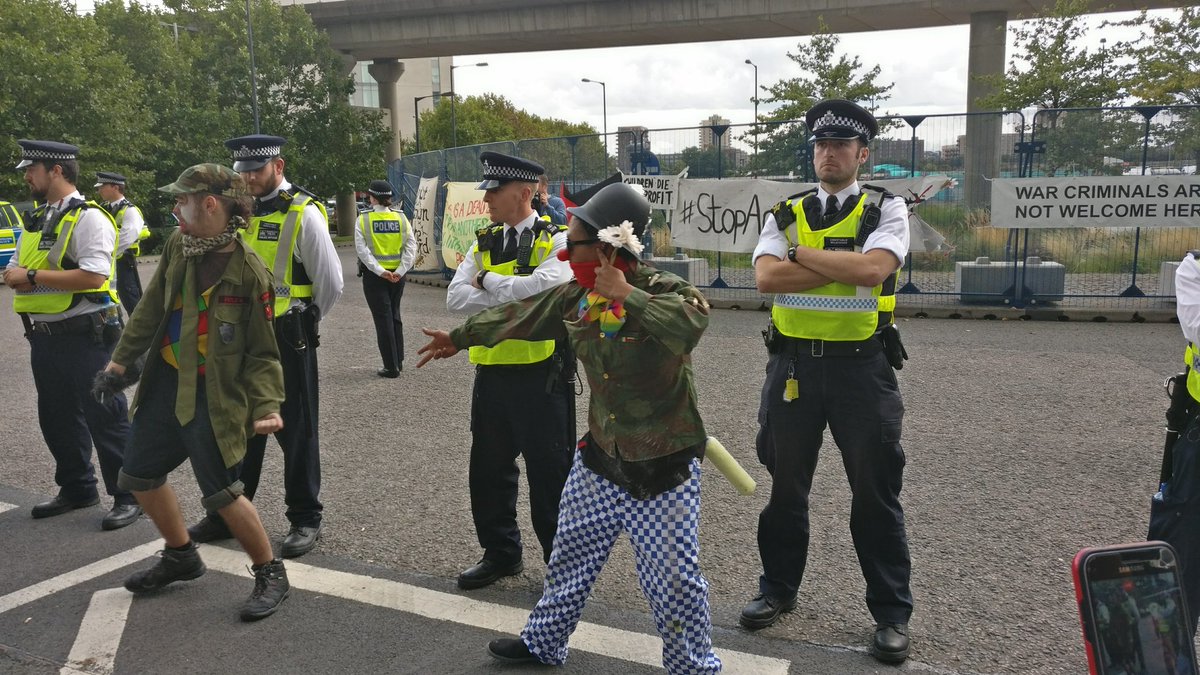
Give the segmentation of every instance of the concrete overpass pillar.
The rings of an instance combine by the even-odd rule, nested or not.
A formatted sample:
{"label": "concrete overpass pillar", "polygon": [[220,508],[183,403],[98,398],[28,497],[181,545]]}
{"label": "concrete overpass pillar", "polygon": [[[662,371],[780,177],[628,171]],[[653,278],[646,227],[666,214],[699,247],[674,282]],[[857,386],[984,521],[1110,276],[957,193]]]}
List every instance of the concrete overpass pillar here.
{"label": "concrete overpass pillar", "polygon": [[[968,69],[967,112],[983,111],[978,101],[996,92],[998,87],[979,78],[1004,73],[1007,32],[1007,13],[1003,11],[975,13],[971,15]],[[965,182],[964,189],[967,207],[973,209],[990,208],[990,179],[999,176],[1001,150],[999,146],[1002,129],[1001,116],[968,116],[964,152]]]}
{"label": "concrete overpass pillar", "polygon": [[389,163],[401,157],[400,133],[399,127],[403,112],[398,105],[397,83],[404,71],[404,65],[397,59],[376,59],[368,67],[368,72],[377,81],[379,88],[380,107],[388,110],[392,135],[387,154],[387,159]]}

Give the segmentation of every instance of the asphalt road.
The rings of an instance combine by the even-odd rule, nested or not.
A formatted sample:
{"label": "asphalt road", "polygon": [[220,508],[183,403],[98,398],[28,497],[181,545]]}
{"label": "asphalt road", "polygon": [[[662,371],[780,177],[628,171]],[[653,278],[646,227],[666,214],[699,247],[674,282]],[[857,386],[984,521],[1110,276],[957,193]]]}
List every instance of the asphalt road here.
{"label": "asphalt road", "polygon": [[[1183,343],[1177,325],[910,319],[900,322],[911,359],[899,376],[907,408],[903,442],[908,460],[904,495],[913,564],[913,654],[905,669],[951,672],[1081,672],[1086,668],[1070,578],[1070,558],[1083,546],[1143,539],[1162,446],[1163,378],[1179,369]],[[468,402],[473,372],[464,355],[415,370],[420,326],[450,328],[462,320],[444,310],[444,290],[410,283],[404,298],[407,368],[398,380],[381,380],[372,325],[354,272],[353,248],[342,248],[347,294],[322,324],[322,444],[326,535],[316,551],[298,562],[465,596],[452,585],[458,571],[479,559],[467,497]],[[718,437],[760,484],[756,495],[741,498],[715,470],[706,471],[701,531],[703,568],[710,582],[716,647],[790,660],[792,672],[887,672],[862,652],[873,627],[863,602],[864,587],[848,531],[849,493],[835,447],[828,438],[813,490],[811,556],[796,611],[757,635],[736,627],[739,609],[753,595],[759,570],[755,534],[758,513],[766,502],[770,478],[754,457],[755,412],[766,358],[759,336],[765,313],[716,310],[694,358],[701,407],[709,433]],[[158,602],[135,601],[115,661],[116,672],[143,672],[159,652],[180,672],[205,672],[238,664],[265,671],[474,672],[493,669],[482,648],[497,631],[421,617],[300,588],[276,616],[251,628],[237,623],[233,613],[250,582],[218,571]],[[34,523],[27,506],[54,492],[52,461],[38,430],[27,348],[17,319],[5,310],[0,321],[0,376],[6,399],[0,501],[18,506],[0,515],[0,596],[155,539],[149,522],[115,533],[98,532],[99,508]],[[134,566],[115,570],[6,612],[0,602],[0,672],[51,672],[66,662],[88,600],[99,589],[116,587]],[[603,573],[583,620],[640,633],[653,632],[627,545],[619,544]],[[469,598],[527,611],[540,592],[543,564],[530,552],[524,573]],[[274,541],[286,533],[279,454],[270,452],[257,504]],[[653,672],[597,653],[577,651],[565,672]],[[171,476],[189,520],[203,513],[187,467]],[[520,515],[523,532],[532,533],[524,504]]]}

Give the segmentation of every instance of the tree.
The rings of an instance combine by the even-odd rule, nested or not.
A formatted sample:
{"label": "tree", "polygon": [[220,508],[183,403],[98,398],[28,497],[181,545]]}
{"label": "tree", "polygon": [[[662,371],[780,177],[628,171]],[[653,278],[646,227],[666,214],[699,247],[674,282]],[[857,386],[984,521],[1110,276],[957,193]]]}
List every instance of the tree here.
{"label": "tree", "polygon": [[1103,158],[1128,131],[1128,116],[1097,111],[1064,112],[1063,108],[1088,108],[1118,105],[1122,98],[1121,76],[1113,62],[1124,51],[1120,45],[1093,51],[1081,45],[1089,28],[1084,18],[1090,0],[1057,0],[1050,15],[1021,23],[1011,29],[1016,48],[1006,73],[983,78],[994,86],[996,93],[979,101],[982,107],[998,110],[1038,109],[1027,130],[1046,143],[1046,156],[1041,160],[1046,171],[1104,171]]}
{"label": "tree", "polygon": [[[121,56],[108,50],[107,37],[91,17],[76,17],[68,3],[58,0],[0,0],[0,76],[0,151],[5,161],[18,156],[17,138],[55,139],[80,145],[81,183],[98,168],[132,166],[152,148],[151,115],[143,104],[144,89],[126,66]],[[29,194],[19,172],[0,171],[0,197],[20,201]],[[102,87],[98,73],[105,74]]]}
{"label": "tree", "polygon": [[[479,168],[475,158],[477,148],[464,147],[500,143],[495,149],[509,153],[515,153],[544,165],[552,181],[563,179],[582,184],[591,184],[609,175],[605,165],[615,167],[615,163],[607,162],[603,143],[595,129],[589,125],[538,116],[517,108],[503,96],[489,93],[479,96],[470,96],[457,101],[454,116],[454,125],[460,150],[450,150],[448,163],[452,181],[477,176]],[[422,150],[448,149],[452,146],[451,101],[443,97],[435,107],[420,114],[419,121]]]}
{"label": "tree", "polygon": [[[757,174],[788,174],[797,169],[807,172],[809,168],[798,161],[797,151],[807,143],[808,133],[802,124],[796,123],[818,101],[829,98],[841,98],[857,102],[873,112],[877,111],[877,103],[888,100],[893,84],[882,85],[877,82],[881,69],[879,65],[865,70],[860,58],[837,53],[840,37],[829,33],[827,25],[820,19],[819,30],[806,42],[801,42],[795,53],[788,52],[787,56],[797,65],[801,75],[761,87],[769,96],[760,100],[765,103],[780,103],[779,107],[758,117],[759,131],[757,155],[746,168]],[[741,136],[742,140],[754,140],[754,129]]]}
{"label": "tree", "polygon": [[[1136,19],[1119,24],[1142,28],[1142,35],[1129,45],[1131,57],[1128,90],[1139,104],[1152,105],[1183,105],[1200,106],[1200,7],[1186,7],[1171,15],[1150,17],[1143,11]],[[1161,142],[1173,143],[1178,152],[1193,156],[1193,163],[1200,167],[1200,108],[1192,108],[1177,116],[1168,123],[1157,125],[1154,136]]]}

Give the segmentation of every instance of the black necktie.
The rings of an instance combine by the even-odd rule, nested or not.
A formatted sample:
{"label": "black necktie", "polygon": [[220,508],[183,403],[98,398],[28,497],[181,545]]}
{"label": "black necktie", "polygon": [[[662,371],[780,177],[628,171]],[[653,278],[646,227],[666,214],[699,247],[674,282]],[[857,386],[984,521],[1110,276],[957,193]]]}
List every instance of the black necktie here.
{"label": "black necktie", "polygon": [[834,195],[829,195],[826,202],[823,218],[827,219],[831,219],[835,217],[839,210],[837,197]]}
{"label": "black necktie", "polygon": [[515,227],[509,227],[506,234],[506,242],[503,251],[503,256],[505,260],[512,260],[516,258],[518,246],[517,235],[517,231]]}

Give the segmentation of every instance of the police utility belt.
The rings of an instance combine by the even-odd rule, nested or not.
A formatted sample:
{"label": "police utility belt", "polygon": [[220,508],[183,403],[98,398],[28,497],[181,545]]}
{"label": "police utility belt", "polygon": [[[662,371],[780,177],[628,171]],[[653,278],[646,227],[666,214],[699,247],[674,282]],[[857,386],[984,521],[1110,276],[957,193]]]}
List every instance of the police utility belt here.
{"label": "police utility belt", "polygon": [[794,358],[804,356],[813,358],[836,357],[863,357],[870,356],[883,352],[892,368],[898,370],[903,369],[903,362],[908,359],[908,354],[902,343],[898,329],[894,324],[886,325],[868,339],[855,341],[830,341],[817,339],[797,338],[784,335],[778,331],[773,322],[769,322],[767,328],[761,332],[769,354],[785,354]]}
{"label": "police utility belt", "polygon": [[20,314],[27,339],[35,334],[51,336],[72,335],[90,335],[107,344],[114,343],[119,338],[123,323],[120,319],[118,305],[112,305],[111,307],[98,311],[54,321],[39,321],[32,319],[29,314]]}

